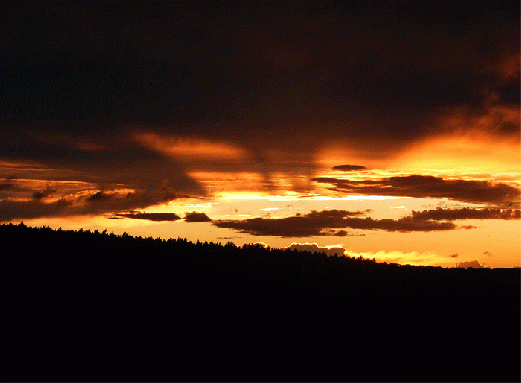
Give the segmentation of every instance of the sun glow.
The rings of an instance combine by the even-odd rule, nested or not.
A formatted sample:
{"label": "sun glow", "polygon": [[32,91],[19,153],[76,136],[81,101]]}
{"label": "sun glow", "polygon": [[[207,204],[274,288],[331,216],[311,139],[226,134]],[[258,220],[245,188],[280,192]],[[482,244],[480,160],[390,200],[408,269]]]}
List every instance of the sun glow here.
{"label": "sun glow", "polygon": [[462,174],[473,172],[483,172],[506,173],[520,171],[521,158],[519,145],[509,140],[487,139],[483,137],[463,136],[457,137],[446,136],[427,139],[417,144],[397,159],[394,166],[400,168],[423,171],[427,169],[438,172],[446,171],[453,175],[457,173]]}

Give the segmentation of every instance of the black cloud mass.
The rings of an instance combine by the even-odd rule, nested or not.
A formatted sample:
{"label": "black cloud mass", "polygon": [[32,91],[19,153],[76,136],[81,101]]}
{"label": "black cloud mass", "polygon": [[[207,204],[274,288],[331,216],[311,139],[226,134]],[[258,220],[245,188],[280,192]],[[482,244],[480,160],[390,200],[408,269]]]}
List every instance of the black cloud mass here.
{"label": "black cloud mass", "polygon": [[[353,2],[319,1],[279,5],[268,2],[214,2],[203,5],[188,1],[109,2],[99,1],[60,2],[56,1],[3,1],[1,8],[3,21],[0,27],[0,61],[2,153],[51,160],[56,149],[46,151],[41,138],[43,134],[65,134],[80,139],[91,138],[100,146],[112,138],[125,139],[130,127],[143,126],[165,132],[227,138],[261,155],[266,142],[281,150],[292,144],[312,151],[315,133],[325,134],[332,139],[347,139],[386,152],[432,132],[432,122],[443,107],[466,106],[473,115],[487,114],[489,94],[497,94],[495,105],[519,105],[519,80],[509,75],[503,66],[519,53],[519,3],[515,1],[491,2],[445,1],[432,6],[423,2]],[[500,134],[512,134],[512,126],[505,126]],[[74,156],[70,147],[65,147],[66,154]],[[125,153],[114,151],[118,157]]]}
{"label": "black cloud mass", "polygon": [[222,220],[212,222],[216,226],[222,228],[230,228],[245,233],[260,236],[300,237],[317,236],[348,236],[347,230],[335,230],[344,228],[367,230],[380,230],[406,232],[420,231],[452,230],[458,228],[452,222],[439,222],[431,220],[415,219],[408,216],[397,220],[387,219],[373,219],[369,217],[361,218],[362,212],[352,212],[341,210],[325,210],[320,212],[314,211],[304,215],[297,215],[279,219],[257,218],[242,220]]}
{"label": "black cloud mass", "polygon": [[473,203],[510,204],[519,203],[521,193],[518,188],[501,183],[493,184],[487,181],[447,180],[440,177],[417,175],[384,178],[379,180],[355,180],[321,177],[313,178],[316,182],[333,185],[332,189],[343,193],[409,197],[420,198],[446,198]]}
{"label": "black cloud mass", "polygon": [[[21,1],[2,1],[0,5],[0,164],[17,164],[12,170],[1,171],[0,198],[2,220],[52,215],[89,214],[139,209],[183,195],[204,196],[211,194],[207,185],[193,175],[195,171],[257,172],[262,179],[261,190],[273,190],[278,173],[305,178],[294,190],[312,191],[312,177],[340,192],[385,195],[444,197],[469,202],[502,203],[518,199],[520,191],[510,186],[453,181],[417,176],[358,182],[318,177],[317,154],[336,144],[373,159],[393,158],[420,140],[454,128],[440,126],[440,120],[456,110],[467,122],[491,117],[493,124],[469,128],[519,142],[519,115],[510,111],[519,109],[519,1],[369,2],[309,1],[288,3],[245,1],[194,2],[190,1]],[[152,133],[160,137],[191,137],[197,142],[221,141],[245,155],[238,159],[207,161],[199,167],[136,141],[136,133]],[[24,192],[11,177],[27,177],[28,165],[54,171],[53,175],[33,172],[32,177],[41,181],[74,181],[136,190],[127,200],[103,190],[82,197],[85,207],[72,209],[69,199],[59,200],[60,190],[38,186],[24,202],[17,199]],[[338,165],[333,169],[352,173],[367,170],[362,165]],[[164,180],[169,180],[169,190],[157,191]],[[203,216],[186,216],[185,221],[206,220]]]}

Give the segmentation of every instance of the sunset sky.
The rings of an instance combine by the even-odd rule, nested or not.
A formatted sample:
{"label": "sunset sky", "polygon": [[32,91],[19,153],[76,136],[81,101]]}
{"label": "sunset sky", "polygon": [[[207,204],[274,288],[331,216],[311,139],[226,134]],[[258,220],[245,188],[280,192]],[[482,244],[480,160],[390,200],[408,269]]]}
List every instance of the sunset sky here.
{"label": "sunset sky", "polygon": [[520,28],[520,1],[143,1],[4,1],[0,2],[0,221],[67,229],[105,230],[135,235],[241,244],[261,242],[269,246],[327,250],[404,264],[454,266],[476,261],[487,267],[521,266]]}

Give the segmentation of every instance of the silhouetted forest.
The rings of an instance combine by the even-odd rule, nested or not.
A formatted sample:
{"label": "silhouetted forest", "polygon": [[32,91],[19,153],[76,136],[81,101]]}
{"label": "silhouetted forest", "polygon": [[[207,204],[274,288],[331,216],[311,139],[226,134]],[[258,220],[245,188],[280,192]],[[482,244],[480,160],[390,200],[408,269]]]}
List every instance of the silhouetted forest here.
{"label": "silhouetted forest", "polygon": [[453,269],[382,264],[363,258],[329,257],[325,254],[265,248],[261,246],[192,242],[182,239],[142,238],[103,232],[57,230],[8,224],[0,226],[2,249],[3,308],[5,345],[10,351],[1,380],[134,380],[290,380],[313,381],[335,380],[484,381],[518,381],[520,372],[520,269]]}

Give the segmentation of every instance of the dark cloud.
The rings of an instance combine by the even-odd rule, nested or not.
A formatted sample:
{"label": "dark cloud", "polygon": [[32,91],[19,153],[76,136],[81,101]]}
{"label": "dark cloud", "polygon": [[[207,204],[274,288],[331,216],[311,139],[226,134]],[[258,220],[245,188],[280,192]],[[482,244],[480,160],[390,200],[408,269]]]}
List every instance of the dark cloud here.
{"label": "dark cloud", "polygon": [[520,219],[521,217],[520,210],[504,209],[505,210],[489,208],[480,209],[474,208],[446,209],[439,207],[434,210],[412,211],[412,219],[437,220],[452,220],[475,219],[503,219],[507,220],[512,219]]}
{"label": "dark cloud", "polygon": [[257,218],[241,220],[214,220],[213,225],[222,228],[228,228],[258,236],[302,237],[311,236],[342,236],[347,235],[346,228],[364,230],[380,230],[406,232],[419,231],[453,230],[459,228],[451,222],[441,222],[430,220],[419,220],[408,216],[397,220],[387,219],[357,218],[365,213],[340,210],[325,210],[320,212],[314,211],[304,215],[298,214],[294,216],[280,219],[262,218]]}
{"label": "dark cloud", "polygon": [[113,193],[109,193],[101,190],[91,195],[86,198],[87,203],[88,202],[98,202],[109,201],[117,194]]}
{"label": "dark cloud", "polygon": [[166,180],[170,182],[167,192],[186,193],[204,195],[204,189],[197,182],[187,175],[180,163],[144,147],[135,142],[126,131],[116,127],[107,129],[102,132],[92,132],[91,142],[104,148],[86,151],[77,147],[82,142],[88,140],[89,134],[72,130],[66,134],[54,132],[50,126],[32,132],[20,125],[5,128],[0,125],[0,134],[6,141],[0,140],[0,161],[14,159],[20,163],[24,161],[35,161],[42,171],[39,175],[19,165],[19,176],[25,175],[29,178],[45,176],[44,170],[53,169],[51,180],[78,181],[93,183],[117,184],[146,190],[151,192],[157,190],[157,186]]}
{"label": "dark cloud", "polygon": [[328,229],[335,228],[346,228],[344,220],[345,217],[362,215],[362,212],[353,212],[337,210],[328,210],[320,212],[314,211],[304,215],[298,213],[294,216],[280,219],[260,218],[241,220],[214,220],[213,224],[218,227],[223,228],[230,228],[245,233],[261,236],[302,237],[320,235],[332,235],[334,232]]}
{"label": "dark cloud", "polygon": [[465,262],[457,263],[456,267],[461,268],[482,268],[483,266],[476,260],[472,261],[469,261]]}
{"label": "dark cloud", "polygon": [[[117,189],[107,191],[101,190],[89,193],[87,196],[81,195],[75,199],[85,202],[80,211],[82,214],[103,213],[113,211],[134,209],[135,208],[142,208],[174,200],[179,197],[170,186],[168,180],[163,180],[161,187],[159,189],[151,191],[142,190],[124,191]],[[181,195],[180,197],[188,197],[185,195]]]}
{"label": "dark cloud", "polygon": [[[478,119],[504,107],[519,108],[519,2],[482,1],[476,2],[448,1],[433,6],[427,2],[364,2],[310,1],[281,4],[275,2],[221,1],[203,5],[189,1],[112,2],[2,1],[0,12],[0,69],[0,160],[33,161],[47,169],[59,169],[49,180],[69,180],[120,185],[143,192],[123,204],[125,209],[139,208],[183,194],[204,196],[209,191],[192,176],[196,161],[200,171],[256,172],[262,176],[262,191],[276,189],[275,173],[309,179],[317,171],[317,152],[332,144],[345,146],[369,158],[384,159],[399,153],[423,137],[439,134],[439,120],[452,108],[465,111],[465,120]],[[247,160],[230,162],[196,160],[186,163],[138,144],[132,138],[135,131],[225,141],[245,151]],[[110,204],[122,203],[107,190],[91,196],[86,204],[97,203],[97,211],[109,211]],[[518,137],[519,120],[501,120],[494,135]],[[0,183],[1,197],[14,190],[12,182]],[[313,186],[304,181],[292,185],[294,190],[311,191]],[[158,196],[157,187],[165,178],[171,182]],[[344,167],[344,171],[364,169]],[[50,207],[36,205],[37,210]]]}
{"label": "dark cloud", "polygon": [[0,185],[0,190],[4,190],[9,189],[12,187],[12,183],[10,182],[2,182]]}
{"label": "dark cloud", "polygon": [[242,238],[239,236],[223,236],[219,237],[215,237],[218,239],[225,240],[229,240],[233,239]]}
{"label": "dark cloud", "polygon": [[72,202],[63,198],[56,201],[48,203],[45,203],[38,199],[34,199],[22,201],[8,200],[0,200],[0,221],[9,221],[15,219],[25,219],[60,216],[74,215],[71,210]]}
{"label": "dark cloud", "polygon": [[185,215],[185,221],[188,222],[211,222],[212,220],[204,213],[200,213],[193,211],[195,212],[187,213]]}
{"label": "dark cloud", "polygon": [[49,186],[43,191],[33,191],[31,199],[20,200],[16,199],[6,199],[0,200],[0,221],[7,221],[17,219],[26,219],[47,217],[93,215],[132,210],[136,208],[144,208],[149,206],[167,202],[179,198],[186,198],[188,195],[177,195],[168,184],[165,179],[159,189],[153,191],[139,190],[128,191],[123,189],[84,191],[64,195],[57,199],[49,198],[59,191]]}
{"label": "dark cloud", "polygon": [[[499,95],[499,102],[518,104],[518,80],[506,78],[500,69],[505,60],[519,51],[519,3],[483,1],[470,5],[461,1],[446,1],[435,7],[423,2],[383,3],[310,1],[281,5],[270,2],[239,2],[221,1],[203,6],[193,2],[75,2],[6,1],[2,8],[4,19],[0,31],[2,97],[0,101],[2,123],[19,122],[28,130],[51,130],[85,135],[94,132],[99,136],[121,128],[121,122],[157,127],[162,130],[233,139],[257,149],[267,143],[280,149],[293,142],[312,148],[317,133],[378,144],[382,138],[395,144],[431,133],[434,128],[429,124],[443,106],[473,105],[483,110],[484,88]],[[252,138],[268,138],[260,142]]]}
{"label": "dark cloud", "polygon": [[467,230],[478,228],[476,226],[470,225],[462,225],[457,228]]}
{"label": "dark cloud", "polygon": [[13,186],[13,180],[17,179],[16,178],[16,176],[12,175],[11,176],[4,178],[0,181],[0,191],[3,190],[11,189]]}
{"label": "dark cloud", "polygon": [[44,191],[35,191],[33,194],[33,199],[38,200],[48,197],[56,193],[57,189],[55,188],[53,188],[49,185],[47,185]]}
{"label": "dark cloud", "polygon": [[454,258],[460,257],[459,256],[459,254],[458,253],[454,253],[454,254],[449,255],[449,257]]}
{"label": "dark cloud", "polygon": [[339,166],[335,166],[331,169],[335,170],[346,171],[365,170],[366,168],[365,166],[355,165],[337,165]]}
{"label": "dark cloud", "polygon": [[330,178],[324,177],[312,178],[316,182],[334,185],[333,190],[346,193],[375,195],[396,196],[423,198],[445,198],[474,203],[484,203],[499,204],[519,202],[521,194],[518,188],[501,183],[493,184],[486,181],[446,180],[440,177],[417,175],[411,175],[409,176],[383,178],[379,180],[368,180],[354,181],[346,179]]}
{"label": "dark cloud", "polygon": [[152,221],[175,221],[181,219],[177,214],[173,213],[147,213],[136,211],[131,211],[129,212],[116,214],[116,217],[135,219],[147,220]]}
{"label": "dark cloud", "polygon": [[399,220],[385,219],[376,220],[368,217],[364,219],[349,219],[347,223],[347,227],[358,229],[377,229],[389,231],[409,232],[416,231],[423,231],[452,230],[457,228],[455,225],[449,222],[439,222],[428,220],[415,220],[408,217],[397,219]]}
{"label": "dark cloud", "polygon": [[20,186],[16,180],[17,177],[14,175],[10,175],[10,176],[0,179],[0,198],[3,198],[8,197],[14,194],[23,193],[27,191],[27,189],[23,187]]}
{"label": "dark cloud", "polygon": [[357,234],[349,233],[345,230],[338,230],[332,233],[333,236],[338,236],[342,237],[347,236],[365,236],[365,234]]}

